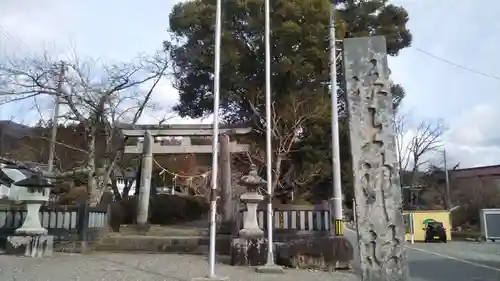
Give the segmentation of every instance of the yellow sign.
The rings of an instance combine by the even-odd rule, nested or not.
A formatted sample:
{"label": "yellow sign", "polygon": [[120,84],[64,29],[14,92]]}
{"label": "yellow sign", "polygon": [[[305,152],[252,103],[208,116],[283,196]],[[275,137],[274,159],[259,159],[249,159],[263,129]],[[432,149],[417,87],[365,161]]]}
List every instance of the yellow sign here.
{"label": "yellow sign", "polygon": [[278,212],[279,225],[278,228],[283,229],[284,227],[284,213],[282,212]]}
{"label": "yellow sign", "polygon": [[339,236],[344,235],[344,227],[343,220],[335,220],[335,235]]}

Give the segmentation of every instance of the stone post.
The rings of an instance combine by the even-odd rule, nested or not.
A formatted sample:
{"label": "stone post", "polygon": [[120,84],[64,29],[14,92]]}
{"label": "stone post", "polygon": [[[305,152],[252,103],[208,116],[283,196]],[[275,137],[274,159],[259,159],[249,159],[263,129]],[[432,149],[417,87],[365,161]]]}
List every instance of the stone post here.
{"label": "stone post", "polygon": [[389,72],[385,38],[381,36],[375,37],[353,38],[344,40],[344,63],[350,131],[350,138],[356,207],[356,222],[358,231],[362,278],[365,281],[403,281],[409,279],[404,243],[404,231],[401,201],[401,189],[399,181],[393,124],[393,115],[392,98],[389,86]]}
{"label": "stone post", "polygon": [[231,223],[233,219],[234,207],[234,203],[232,198],[231,167],[231,160],[230,139],[228,135],[220,135],[220,157],[221,165],[220,163],[221,171],[221,177],[222,203],[223,207],[222,214],[223,221],[226,222]]}
{"label": "stone post", "polygon": [[143,232],[147,231],[148,227],[148,215],[150,195],[151,182],[152,170],[152,165],[153,155],[152,150],[154,142],[154,139],[150,132],[146,131],[144,137],[143,145],[142,166],[141,181],[140,186],[137,215],[137,226],[139,231]]}

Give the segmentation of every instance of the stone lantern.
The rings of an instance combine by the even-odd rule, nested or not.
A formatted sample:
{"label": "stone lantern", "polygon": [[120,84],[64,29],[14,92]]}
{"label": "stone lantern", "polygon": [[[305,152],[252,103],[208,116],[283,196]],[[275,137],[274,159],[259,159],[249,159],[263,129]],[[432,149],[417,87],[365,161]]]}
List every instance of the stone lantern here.
{"label": "stone lantern", "polygon": [[36,257],[51,256],[53,251],[53,236],[49,235],[47,229],[41,227],[39,211],[42,203],[48,201],[50,196],[51,184],[37,173],[23,166],[7,162],[5,163],[0,163],[0,184],[2,188],[2,194],[9,202],[20,202],[26,204],[26,214],[21,227],[15,230],[13,234],[7,237],[6,250],[6,254],[21,255],[32,257]]}
{"label": "stone lantern", "polygon": [[16,229],[16,233],[20,234],[35,235],[46,235],[48,230],[41,226],[39,212],[42,203],[49,201],[50,195],[50,191],[53,186],[47,180],[36,174],[32,174],[31,176],[14,183],[16,186],[21,187],[18,191],[17,196],[17,200],[21,201],[26,203],[26,208],[27,210],[26,217],[23,224],[20,228]]}
{"label": "stone lantern", "polygon": [[259,187],[264,187],[267,182],[258,175],[256,165],[251,165],[249,173],[241,177],[239,183],[246,188],[246,192],[240,196],[240,201],[246,205],[246,209],[243,213],[243,228],[239,232],[239,237],[233,239],[231,245],[231,263],[234,265],[242,265],[257,266],[265,264],[266,260],[267,246],[267,240],[264,236],[264,231],[259,227],[257,217],[257,209],[258,205],[264,198],[258,191]]}
{"label": "stone lantern", "polygon": [[258,223],[257,214],[257,209],[258,205],[264,198],[258,191],[259,187],[265,187],[266,181],[259,176],[257,172],[257,167],[252,164],[250,170],[248,174],[241,177],[240,184],[246,188],[246,192],[241,195],[240,198],[241,202],[246,205],[246,210],[243,214],[243,228],[239,231],[239,235],[243,237],[260,237],[264,234],[263,230],[259,227]]}

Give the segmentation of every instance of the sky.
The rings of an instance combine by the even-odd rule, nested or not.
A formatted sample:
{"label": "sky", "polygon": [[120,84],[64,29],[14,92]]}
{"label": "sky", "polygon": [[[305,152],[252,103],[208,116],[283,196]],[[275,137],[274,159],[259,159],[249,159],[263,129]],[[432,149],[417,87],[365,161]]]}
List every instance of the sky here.
{"label": "sky", "polygon": [[[391,1],[406,8],[410,16],[409,26],[414,38],[411,48],[404,49],[399,56],[390,59],[390,66],[394,81],[402,85],[407,93],[401,110],[414,125],[423,120],[441,121],[448,129],[443,137],[448,156],[448,162],[454,164],[460,162],[460,168],[500,164],[500,126],[496,126],[496,120],[500,120],[500,111],[495,109],[500,100],[500,95],[495,93],[500,85],[500,56],[496,52],[500,38],[500,33],[493,31],[500,29],[500,19],[495,11],[500,10],[500,1],[482,0],[489,5],[487,9],[473,0],[395,0]],[[81,56],[86,56],[103,61],[127,61],[141,53],[152,53],[161,48],[161,43],[166,37],[168,26],[168,14],[177,1],[169,0],[149,0],[124,2],[116,0],[46,0],[42,1],[22,0],[1,0],[0,5],[0,56],[32,54],[47,51],[56,56],[64,56],[74,49]],[[166,112],[179,96],[166,78],[154,92],[154,101],[163,105]],[[15,104],[0,108],[0,118],[5,119],[14,116],[17,121],[24,122],[35,117],[27,104]],[[155,114],[149,113],[141,122],[157,122]],[[199,122],[195,120],[188,121],[175,118],[169,122]]]}

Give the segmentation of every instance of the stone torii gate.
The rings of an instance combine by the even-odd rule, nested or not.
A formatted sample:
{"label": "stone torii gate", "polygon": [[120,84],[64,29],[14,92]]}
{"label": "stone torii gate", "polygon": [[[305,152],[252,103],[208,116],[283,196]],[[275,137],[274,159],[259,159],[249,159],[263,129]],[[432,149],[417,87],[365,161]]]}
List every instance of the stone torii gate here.
{"label": "stone torii gate", "polygon": [[[191,142],[191,137],[211,137],[213,133],[213,126],[204,124],[168,125],[123,125],[118,125],[125,137],[144,137],[143,143],[138,142],[134,145],[127,145],[124,152],[127,154],[142,154],[142,175],[140,185],[139,202],[138,206],[137,223],[139,229],[147,229],[147,218],[151,185],[153,154],[212,154],[212,145],[193,145]],[[233,217],[234,207],[232,200],[231,165],[230,157],[232,153],[236,153],[248,151],[248,145],[244,144],[240,144],[235,141],[230,141],[229,135],[243,135],[251,132],[252,128],[244,126],[232,125],[220,125],[219,128],[220,133],[219,144],[221,175],[221,196],[223,208],[223,212],[222,217],[224,221],[231,221]],[[159,142],[155,142],[156,137],[182,137],[179,145],[163,145]]]}

